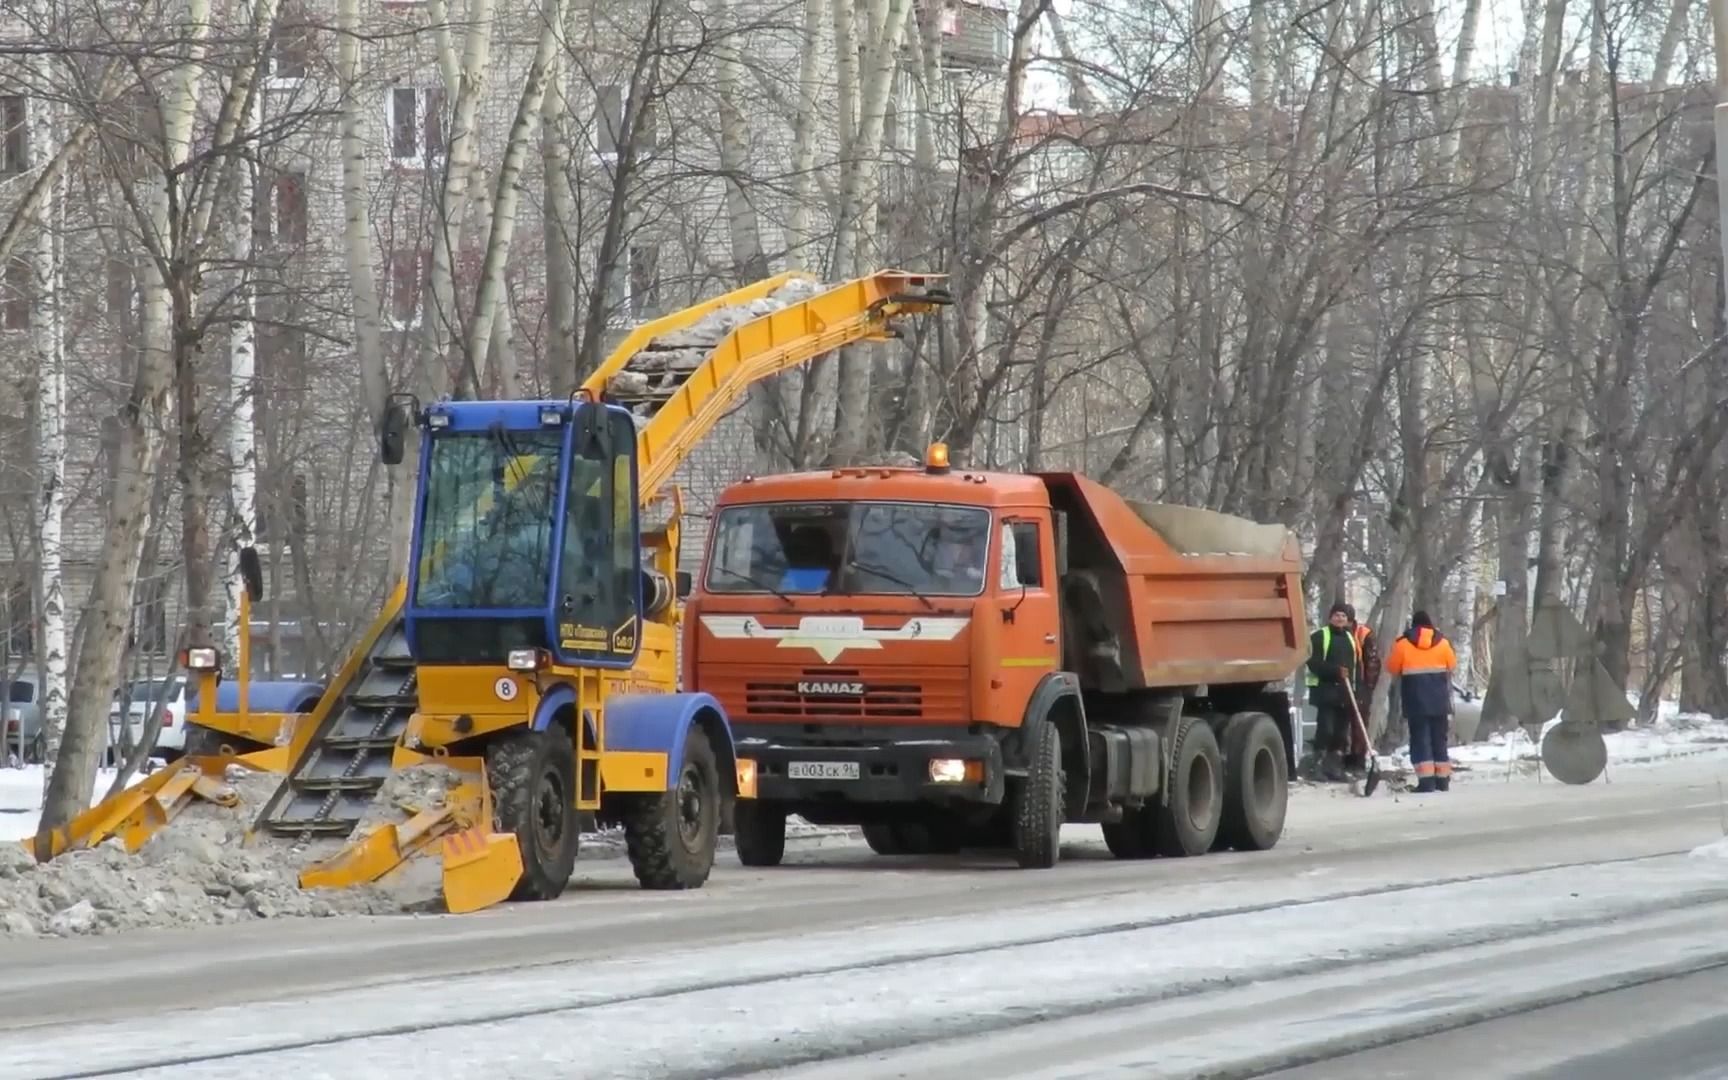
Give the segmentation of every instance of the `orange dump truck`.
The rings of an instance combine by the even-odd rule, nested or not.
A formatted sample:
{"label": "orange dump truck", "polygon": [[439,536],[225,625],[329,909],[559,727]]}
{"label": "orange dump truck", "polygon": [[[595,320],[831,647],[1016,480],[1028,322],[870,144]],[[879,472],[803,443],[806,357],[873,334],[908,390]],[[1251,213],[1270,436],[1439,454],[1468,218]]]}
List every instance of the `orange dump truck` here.
{"label": "orange dump truck", "polygon": [[1307,654],[1299,548],[1287,529],[1182,506],[1132,503],[1076,473],[1017,475],[951,469],[939,443],[921,468],[854,468],[746,480],[722,493],[684,620],[685,689],[714,694],[733,720],[741,769],[754,771],[758,798],[737,806],[736,844],[746,865],[774,865],[781,860],[788,814],[823,824],[861,824],[872,848],[882,854],[928,854],[974,847],[1011,849],[1021,867],[1054,866],[1063,822],[1101,822],[1110,851],[1123,858],[1271,848],[1282,832],[1294,749],[1287,682]]}

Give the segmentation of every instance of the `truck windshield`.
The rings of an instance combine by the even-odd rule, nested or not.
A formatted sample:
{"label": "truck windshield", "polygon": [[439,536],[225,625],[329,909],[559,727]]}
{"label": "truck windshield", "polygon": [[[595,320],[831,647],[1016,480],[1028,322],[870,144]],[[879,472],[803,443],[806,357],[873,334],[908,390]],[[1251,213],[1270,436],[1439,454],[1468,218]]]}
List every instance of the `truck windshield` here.
{"label": "truck windshield", "polygon": [[712,593],[856,594],[973,596],[982,591],[990,528],[990,513],[982,508],[909,503],[837,502],[833,503],[763,504],[728,507],[719,513],[705,588]]}
{"label": "truck windshield", "polygon": [[417,557],[416,605],[425,608],[462,609],[543,608],[550,593],[550,574],[562,439],[562,431],[498,431],[433,433]]}

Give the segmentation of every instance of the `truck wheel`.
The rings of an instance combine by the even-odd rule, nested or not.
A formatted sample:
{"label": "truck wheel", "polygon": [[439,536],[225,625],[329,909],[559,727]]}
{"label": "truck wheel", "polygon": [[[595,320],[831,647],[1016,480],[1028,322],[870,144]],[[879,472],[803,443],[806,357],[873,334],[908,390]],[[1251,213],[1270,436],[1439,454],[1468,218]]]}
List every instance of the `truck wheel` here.
{"label": "truck wheel", "polygon": [[864,825],[862,829],[865,840],[873,852],[879,855],[890,856],[906,854],[901,842],[901,837],[894,825],[877,823]]}
{"label": "truck wheel", "polygon": [[1216,736],[1208,723],[1196,716],[1182,719],[1171,756],[1171,774],[1167,779],[1168,805],[1152,807],[1152,844],[1159,854],[1174,857],[1202,855],[1210,849],[1218,829],[1222,810],[1222,770]]}
{"label": "truck wheel", "polygon": [[890,826],[899,853],[911,855],[944,855],[957,853],[961,847],[956,829],[944,819],[931,819],[926,821],[902,822]]}
{"label": "truck wheel", "polygon": [[1028,775],[1011,788],[1012,835],[1014,855],[1020,868],[1052,868],[1058,861],[1064,801],[1064,780],[1061,758],[1060,736],[1055,726],[1044,718],[1031,720],[1021,731],[1028,764]]}
{"label": "truck wheel", "polygon": [[770,804],[760,803],[752,798],[735,802],[734,819],[734,841],[739,860],[745,867],[777,867],[783,859],[786,840],[786,812]]}
{"label": "truck wheel", "polygon": [[1113,856],[1119,859],[1143,859],[1152,857],[1157,853],[1151,839],[1147,808],[1126,810],[1120,822],[1106,823],[1101,826],[1107,848]]}
{"label": "truck wheel", "polygon": [[631,797],[625,804],[622,815],[628,854],[638,883],[645,889],[676,890],[702,887],[713,866],[719,823],[721,796],[717,759],[707,735],[697,727],[686,735],[684,758],[671,790],[659,795]]}
{"label": "truck wheel", "polygon": [[516,835],[524,871],[510,898],[516,900],[551,900],[562,894],[573,872],[580,838],[575,809],[574,748],[567,731],[555,724],[541,733],[519,728],[495,737],[486,748],[486,774],[492,787],[495,828]]}
{"label": "truck wheel", "polygon": [[1287,811],[1288,793],[1287,760],[1282,736],[1272,717],[1259,713],[1245,713],[1232,717],[1223,741],[1224,767],[1224,793],[1222,817],[1214,848],[1228,846],[1240,851],[1268,850],[1276,844],[1281,835]]}

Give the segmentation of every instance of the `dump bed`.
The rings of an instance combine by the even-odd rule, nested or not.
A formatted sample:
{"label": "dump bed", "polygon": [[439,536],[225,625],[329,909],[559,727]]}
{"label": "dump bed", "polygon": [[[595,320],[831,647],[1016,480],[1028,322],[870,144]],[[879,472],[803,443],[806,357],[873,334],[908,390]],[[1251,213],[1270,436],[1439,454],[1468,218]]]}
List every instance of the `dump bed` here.
{"label": "dump bed", "polygon": [[1042,473],[1054,508],[1067,514],[1068,572],[1062,580],[1066,663],[1091,690],[1120,691],[1140,688],[1275,682],[1287,678],[1304,662],[1307,648],[1299,545],[1288,529],[1193,507],[1131,502],[1077,473]]}

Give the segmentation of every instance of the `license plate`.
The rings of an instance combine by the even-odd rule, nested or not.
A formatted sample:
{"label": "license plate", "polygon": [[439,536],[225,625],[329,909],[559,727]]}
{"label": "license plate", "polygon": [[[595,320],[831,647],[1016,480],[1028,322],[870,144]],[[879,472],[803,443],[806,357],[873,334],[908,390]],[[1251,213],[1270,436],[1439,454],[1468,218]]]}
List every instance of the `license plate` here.
{"label": "license plate", "polygon": [[789,762],[787,766],[788,779],[825,780],[855,780],[860,777],[858,762]]}

